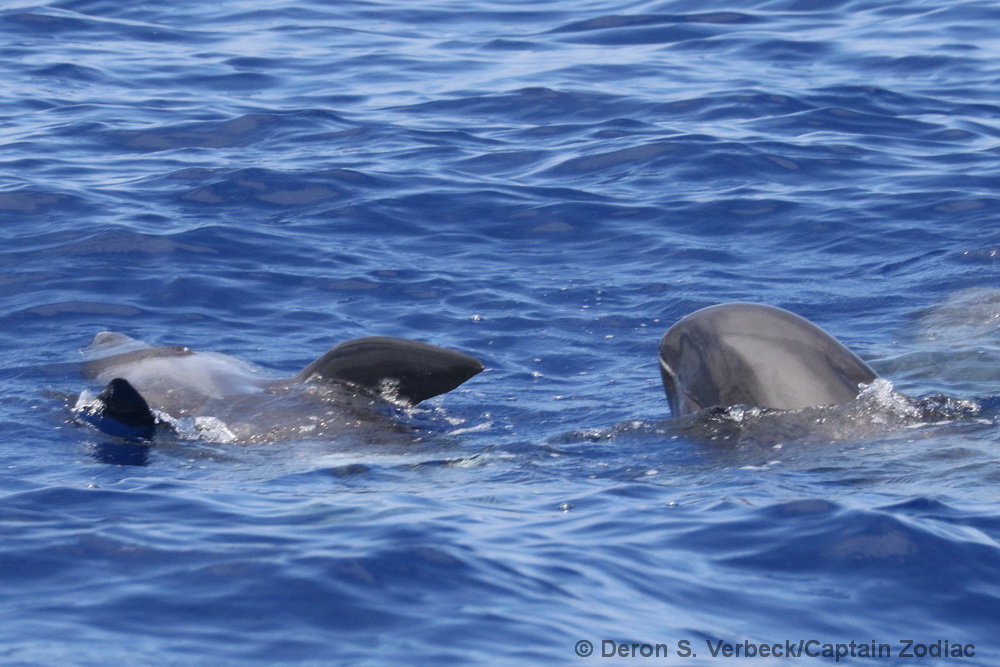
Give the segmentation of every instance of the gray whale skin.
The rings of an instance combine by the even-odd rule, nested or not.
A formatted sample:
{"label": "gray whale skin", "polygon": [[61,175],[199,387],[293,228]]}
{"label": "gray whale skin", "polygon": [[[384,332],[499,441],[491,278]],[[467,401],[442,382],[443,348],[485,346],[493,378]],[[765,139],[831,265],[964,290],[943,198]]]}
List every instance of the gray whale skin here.
{"label": "gray whale skin", "polygon": [[809,407],[847,403],[858,397],[862,385],[868,385],[878,377],[864,362],[828,333],[800,316],[773,306],[751,303],[728,303],[704,308],[681,319],[666,332],[659,347],[659,364],[665,392],[674,417],[682,417],[708,408],[740,405],[781,410],[797,410]]}
{"label": "gray whale skin", "polygon": [[223,416],[238,434],[226,433],[227,438],[249,441],[272,441],[312,429],[320,414],[331,424],[352,424],[379,418],[370,408],[378,398],[408,407],[453,389],[483,370],[482,362],[463,353],[412,340],[370,336],[337,345],[290,378],[263,377],[259,368],[230,356],[212,352],[198,353],[184,346],[152,347],[122,334],[100,332],[85,352],[88,358],[82,366],[83,377],[108,383],[94,400],[78,400],[77,417],[108,434],[131,440],[150,440],[162,424],[188,417],[213,420]]}

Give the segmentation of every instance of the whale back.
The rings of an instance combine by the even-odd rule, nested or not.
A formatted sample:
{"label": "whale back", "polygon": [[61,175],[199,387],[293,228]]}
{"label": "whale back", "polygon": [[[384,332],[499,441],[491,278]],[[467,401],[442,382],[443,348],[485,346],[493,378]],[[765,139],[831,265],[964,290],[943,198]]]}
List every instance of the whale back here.
{"label": "whale back", "polygon": [[785,410],[796,410],[812,406],[841,404],[856,399],[861,385],[870,383],[878,377],[864,362],[828,333],[805,319],[782,309],[761,304],[731,303],[704,308],[680,320],[666,332],[661,341],[659,355],[661,375],[672,412],[676,418],[707,408],[740,405]]}
{"label": "whale back", "polygon": [[106,381],[116,378],[126,379],[154,407],[164,410],[176,416],[190,414],[198,411],[211,401],[239,395],[253,394],[262,391],[278,380],[270,378],[253,365],[228,355],[212,352],[197,352],[185,346],[167,346],[163,347],[142,347],[87,360],[83,363],[82,373],[85,378]]}
{"label": "whale back", "polygon": [[383,399],[409,406],[455,388],[484,369],[481,363],[468,355],[424,343],[394,338],[364,338],[337,345],[293,377],[280,377],[228,355],[212,352],[196,352],[184,346],[152,347],[126,336],[102,331],[85,351],[81,371],[85,378],[108,383],[97,397],[84,390],[74,409],[79,419],[106,433],[132,440],[150,440],[155,432],[177,430],[227,442],[271,442],[303,436],[336,435],[370,425],[377,430],[388,424],[373,399]]}

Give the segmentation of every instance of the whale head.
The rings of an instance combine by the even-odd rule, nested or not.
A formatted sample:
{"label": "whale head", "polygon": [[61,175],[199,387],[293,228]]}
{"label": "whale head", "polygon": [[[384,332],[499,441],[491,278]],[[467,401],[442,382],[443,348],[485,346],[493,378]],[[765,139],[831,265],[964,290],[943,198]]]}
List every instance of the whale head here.
{"label": "whale head", "polygon": [[828,333],[802,317],[773,306],[749,303],[729,303],[701,309],[679,320],[663,336],[659,350],[659,364],[664,387],[673,415],[678,418],[707,408],[740,405],[781,410],[797,410],[814,406],[842,404],[856,399],[862,387],[878,377],[864,362]]}

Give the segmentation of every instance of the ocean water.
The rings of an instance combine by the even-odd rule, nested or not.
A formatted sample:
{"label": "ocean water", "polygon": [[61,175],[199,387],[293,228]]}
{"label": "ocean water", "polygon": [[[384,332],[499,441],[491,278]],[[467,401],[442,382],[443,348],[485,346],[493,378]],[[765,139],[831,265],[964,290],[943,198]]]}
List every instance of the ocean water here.
{"label": "ocean water", "polygon": [[[1000,226],[1000,6],[979,0],[536,1],[140,2],[14,0],[0,5],[0,434],[0,663],[17,665],[438,664],[444,663],[897,664],[910,640],[919,664],[997,665],[1000,609]],[[416,409],[395,411],[393,433],[302,438],[254,447],[186,437],[146,446],[116,442],[72,420],[77,393],[98,388],[80,377],[80,349],[100,330],[228,354],[289,376],[339,341],[375,334],[423,340],[476,355],[488,369],[463,386]],[[882,385],[865,406],[792,426],[747,412],[711,426],[672,421],[659,381],[655,349],[666,327],[696,308],[737,299],[788,307],[829,330],[907,396],[947,396],[954,407],[936,420],[912,418]],[[728,657],[718,642],[753,651],[754,659]],[[629,657],[601,657],[622,642]],[[890,656],[862,657],[886,643]]]}

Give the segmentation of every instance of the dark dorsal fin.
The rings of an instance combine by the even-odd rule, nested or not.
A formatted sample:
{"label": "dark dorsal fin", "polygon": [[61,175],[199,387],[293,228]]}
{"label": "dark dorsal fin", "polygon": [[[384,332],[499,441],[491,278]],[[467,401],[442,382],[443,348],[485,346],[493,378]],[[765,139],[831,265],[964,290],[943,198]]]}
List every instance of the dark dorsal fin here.
{"label": "dark dorsal fin", "polygon": [[115,378],[109,382],[105,389],[97,396],[100,406],[98,410],[87,416],[89,421],[102,431],[111,435],[133,440],[138,439],[149,439],[153,437],[157,421],[147,402],[137,390],[125,379]]}
{"label": "dark dorsal fin", "polygon": [[306,367],[296,378],[301,381],[316,377],[326,380],[348,383],[373,394],[383,394],[388,388],[394,399],[413,405],[432,397],[452,390],[483,370],[483,364],[471,356],[425,343],[403,339],[383,337],[367,337],[346,342],[337,346]]}
{"label": "dark dorsal fin", "polygon": [[142,396],[126,379],[116,378],[111,380],[105,388],[98,396],[104,405],[105,414],[129,426],[148,427],[155,425],[155,418],[147,402]]}

